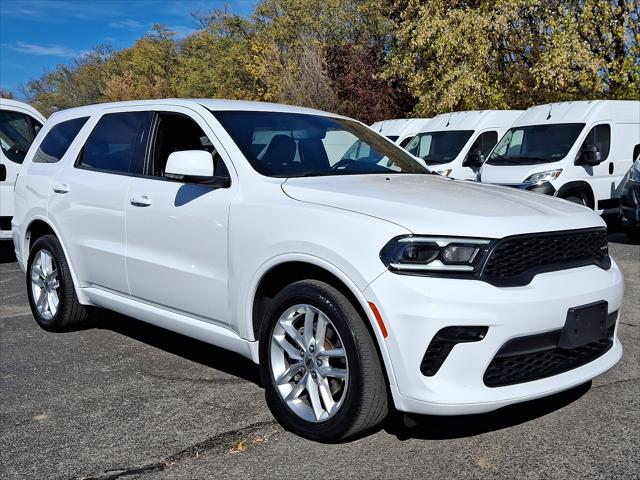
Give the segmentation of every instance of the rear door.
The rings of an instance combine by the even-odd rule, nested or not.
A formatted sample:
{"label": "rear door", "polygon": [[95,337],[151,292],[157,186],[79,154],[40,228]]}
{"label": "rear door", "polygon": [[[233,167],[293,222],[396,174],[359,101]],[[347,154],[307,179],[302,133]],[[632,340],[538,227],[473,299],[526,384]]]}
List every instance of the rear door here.
{"label": "rear door", "polygon": [[30,115],[22,112],[6,109],[1,109],[0,115],[0,238],[11,238],[11,218],[13,214],[13,192],[15,181],[26,154],[42,124]]}
{"label": "rear door", "polygon": [[133,176],[142,172],[152,112],[144,111],[118,111],[105,113],[91,120],[94,124],[75,160],[67,162],[54,178],[49,203],[49,216],[63,235],[67,249],[82,287],[95,287],[123,294],[129,294],[125,268],[126,237],[125,232],[125,216],[129,185]]}
{"label": "rear door", "polygon": [[[126,207],[127,252],[126,267],[132,295],[140,300],[208,322],[224,325],[228,324],[228,276],[227,232],[230,202],[237,188],[237,179],[223,149],[202,117],[190,108],[163,106],[162,111],[156,111],[145,175],[133,178],[130,184]],[[216,176],[231,176],[231,186],[227,188],[215,188],[205,185],[168,180],[164,176],[164,168],[170,153],[185,150],[205,150],[212,153]]]}

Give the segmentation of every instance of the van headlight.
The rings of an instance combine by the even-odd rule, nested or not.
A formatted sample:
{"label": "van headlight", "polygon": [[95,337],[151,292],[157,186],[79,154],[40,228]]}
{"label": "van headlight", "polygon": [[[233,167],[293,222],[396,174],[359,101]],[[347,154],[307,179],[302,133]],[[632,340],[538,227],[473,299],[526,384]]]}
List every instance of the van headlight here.
{"label": "van headlight", "polygon": [[394,238],[384,246],[380,253],[381,260],[389,270],[394,271],[417,274],[442,273],[453,273],[472,274],[476,271],[487,253],[491,240],[485,239],[454,237],[438,237],[409,235]]}
{"label": "van headlight", "polygon": [[436,173],[442,176],[449,177],[452,171],[452,169],[445,169],[443,170],[436,170]]}
{"label": "van headlight", "polygon": [[630,170],[628,179],[634,182],[640,182],[640,164],[639,162],[635,162],[633,166]]}
{"label": "van headlight", "polygon": [[531,175],[525,179],[523,183],[530,184],[538,183],[547,182],[554,180],[559,177],[563,169],[557,169],[555,170],[545,171],[536,173]]}

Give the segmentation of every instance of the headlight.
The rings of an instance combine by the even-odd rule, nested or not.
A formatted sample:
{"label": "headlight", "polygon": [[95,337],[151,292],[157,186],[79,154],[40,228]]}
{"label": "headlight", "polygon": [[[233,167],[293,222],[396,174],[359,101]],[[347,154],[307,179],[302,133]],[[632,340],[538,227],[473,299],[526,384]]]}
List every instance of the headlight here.
{"label": "headlight", "polygon": [[536,173],[531,175],[526,179],[525,179],[523,183],[532,183],[530,184],[537,183],[548,182],[558,178],[562,171],[562,169],[556,169],[558,170],[553,170],[542,172]]}
{"label": "headlight", "polygon": [[394,238],[381,250],[380,255],[381,260],[390,270],[417,274],[440,273],[456,273],[471,274],[477,270],[487,252],[491,241],[487,239],[452,237],[436,237],[408,235]]}
{"label": "headlight", "polygon": [[449,177],[452,171],[452,169],[445,169],[443,170],[437,170],[436,173],[438,173],[440,175],[447,177]]}
{"label": "headlight", "polygon": [[629,172],[629,176],[628,179],[635,182],[640,182],[640,163],[635,161],[634,165]]}

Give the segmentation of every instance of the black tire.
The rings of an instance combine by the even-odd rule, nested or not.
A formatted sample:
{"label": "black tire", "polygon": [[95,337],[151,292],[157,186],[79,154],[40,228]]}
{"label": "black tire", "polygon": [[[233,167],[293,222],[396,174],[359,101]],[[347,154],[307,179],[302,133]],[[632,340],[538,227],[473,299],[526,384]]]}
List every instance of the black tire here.
{"label": "black tire", "polygon": [[[372,335],[366,325],[365,321],[346,297],[333,287],[323,282],[314,280],[302,280],[294,283],[286,287],[276,295],[261,326],[260,339],[260,369],[265,388],[266,401],[272,413],[284,428],[298,435],[315,441],[326,442],[338,442],[359,437],[376,429],[388,414],[388,403],[386,383],[380,359]],[[320,423],[309,422],[296,415],[287,405],[279,394],[272,371],[270,349],[272,332],[280,316],[289,308],[298,304],[308,304],[322,311],[335,326],[342,340],[349,366],[349,375],[345,397],[338,411],[331,417]]]}
{"label": "black tire", "polygon": [[[73,282],[67,261],[61,246],[55,235],[46,235],[37,239],[31,248],[27,268],[26,278],[28,297],[32,313],[39,326],[46,331],[56,332],[71,331],[86,328],[89,324],[89,318],[87,308],[79,303],[75,291]],[[58,293],[59,302],[56,313],[50,318],[43,317],[38,310],[33,295],[31,277],[32,265],[37,253],[44,250],[51,256],[58,273],[59,286]]]}
{"label": "black tire", "polygon": [[578,191],[576,192],[571,192],[562,197],[563,198],[574,203],[576,203],[584,206],[589,207],[589,203],[587,197],[587,195],[583,192]]}

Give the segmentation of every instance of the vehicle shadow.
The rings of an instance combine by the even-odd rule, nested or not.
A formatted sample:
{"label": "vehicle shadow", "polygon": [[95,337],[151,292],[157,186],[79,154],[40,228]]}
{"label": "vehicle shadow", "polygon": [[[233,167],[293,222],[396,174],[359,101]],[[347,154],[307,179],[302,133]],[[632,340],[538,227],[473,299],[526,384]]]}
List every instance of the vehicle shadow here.
{"label": "vehicle shadow", "polygon": [[13,263],[17,261],[15,255],[14,246],[12,241],[9,240],[5,241],[0,241],[0,264]]}
{"label": "vehicle shadow", "polygon": [[414,439],[433,440],[455,439],[473,436],[515,426],[546,415],[562,408],[574,402],[587,393],[591,387],[591,381],[571,389],[544,398],[508,406],[492,412],[482,414],[451,416],[405,415],[399,412],[395,412],[388,417],[384,430],[402,440]]}
{"label": "vehicle shadow", "polygon": [[230,374],[261,386],[260,377],[258,367],[250,360],[240,355],[182,335],[129,317],[105,310],[97,310],[91,313],[93,327],[109,330],[170,353],[211,368]]}

